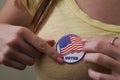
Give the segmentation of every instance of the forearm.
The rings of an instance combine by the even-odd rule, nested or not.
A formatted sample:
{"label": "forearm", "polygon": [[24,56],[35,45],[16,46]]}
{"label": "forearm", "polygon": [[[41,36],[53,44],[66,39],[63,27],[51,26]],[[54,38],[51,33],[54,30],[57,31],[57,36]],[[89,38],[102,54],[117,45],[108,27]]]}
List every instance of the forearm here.
{"label": "forearm", "polygon": [[18,4],[20,5],[18,6],[17,7],[16,0],[7,0],[5,4],[1,10],[0,13],[0,23],[4,23],[16,25],[29,26],[30,26],[30,25],[32,18],[32,17],[23,6],[22,4]]}

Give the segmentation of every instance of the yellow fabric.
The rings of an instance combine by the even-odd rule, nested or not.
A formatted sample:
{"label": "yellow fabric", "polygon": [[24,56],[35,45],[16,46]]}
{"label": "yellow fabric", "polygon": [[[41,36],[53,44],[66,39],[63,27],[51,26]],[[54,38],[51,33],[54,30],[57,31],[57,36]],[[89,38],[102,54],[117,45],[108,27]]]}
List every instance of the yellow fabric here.
{"label": "yellow fabric", "polygon": [[[76,15],[84,21],[89,24],[93,26],[94,27],[108,31],[115,32],[120,32],[120,25],[115,25],[103,23],[99,21],[92,19],[86,14],[80,10],[80,9],[76,4],[74,0],[69,1],[68,3],[71,7],[73,11],[73,13],[74,11]],[[64,0],[66,1],[68,0]]]}
{"label": "yellow fabric", "polygon": [[[54,10],[45,24],[38,34],[38,36],[39,36],[45,39],[51,40],[55,40],[56,42],[63,36],[67,34],[76,34],[84,38],[87,37],[105,36],[120,36],[120,26],[109,24],[103,23],[99,21],[95,20],[91,18],[82,11],[80,9],[77,5],[74,0],[58,0],[58,1],[57,5],[56,5]],[[38,77],[38,80],[90,80],[90,78],[88,76],[87,71],[88,67],[94,67],[93,65],[86,63],[83,60],[75,64],[64,64],[62,65],[58,64],[51,59],[47,56],[45,55],[39,60],[37,60],[36,65],[36,69]]]}

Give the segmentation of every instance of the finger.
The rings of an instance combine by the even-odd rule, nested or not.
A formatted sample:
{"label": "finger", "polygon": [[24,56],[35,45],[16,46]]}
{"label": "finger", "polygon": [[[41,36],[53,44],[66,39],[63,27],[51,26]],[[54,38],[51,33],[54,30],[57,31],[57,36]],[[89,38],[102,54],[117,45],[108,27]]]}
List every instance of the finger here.
{"label": "finger", "polygon": [[36,49],[30,45],[22,39],[19,37],[18,37],[14,39],[10,42],[8,42],[8,45],[13,48],[21,52],[22,53],[26,54],[34,58],[39,58],[40,56],[40,52]]}
{"label": "finger", "polygon": [[33,58],[40,58],[41,53],[36,49],[28,43],[26,41],[22,40],[20,40],[18,44],[18,45],[17,49],[18,47],[22,54],[23,52],[24,54],[29,56]]}
{"label": "finger", "polygon": [[90,77],[94,80],[115,80],[112,75],[101,73],[95,71],[91,69],[88,70],[89,77]]}
{"label": "finger", "polygon": [[16,50],[11,50],[11,52],[9,56],[9,58],[19,63],[26,65],[33,65],[35,62],[35,60],[31,57],[19,52],[15,51]]}
{"label": "finger", "polygon": [[84,49],[85,51],[91,53],[89,52],[93,53],[91,52],[98,53],[103,53],[104,54],[112,57],[119,60],[120,55],[119,48],[110,44],[110,41],[113,39],[110,37],[106,37],[108,38],[99,38],[89,39],[85,44]]}
{"label": "finger", "polygon": [[28,32],[23,32],[23,36],[25,40],[26,41],[34,47],[39,51],[42,53],[44,53],[49,56],[53,59],[60,63],[63,63],[64,62],[61,56],[57,53],[55,49],[54,49],[44,40],[38,37],[30,31],[26,31]]}
{"label": "finger", "polygon": [[92,63],[98,64],[105,67],[110,69],[116,72],[120,73],[120,68],[119,70],[120,66],[120,63],[113,59],[103,54],[99,53],[93,53],[95,54],[90,53],[92,54],[86,54],[84,58],[84,60],[85,60]]}
{"label": "finger", "polygon": [[14,69],[24,70],[26,67],[26,65],[20,63],[10,59],[6,59],[4,62],[4,66],[5,65],[9,67],[16,68]]}

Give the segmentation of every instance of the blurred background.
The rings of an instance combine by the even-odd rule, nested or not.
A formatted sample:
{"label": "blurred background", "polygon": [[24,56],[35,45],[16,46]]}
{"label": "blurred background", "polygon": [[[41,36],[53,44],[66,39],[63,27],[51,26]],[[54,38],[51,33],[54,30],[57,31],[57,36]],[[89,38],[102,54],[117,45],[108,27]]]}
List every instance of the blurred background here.
{"label": "blurred background", "polygon": [[1,8],[6,0],[0,0],[0,8]]}
{"label": "blurred background", "polygon": [[[9,68],[0,64],[0,80],[36,80],[35,73],[33,67],[26,67],[28,68],[23,71],[16,70],[11,68]],[[4,4],[6,0],[0,0],[0,10],[1,8]]]}

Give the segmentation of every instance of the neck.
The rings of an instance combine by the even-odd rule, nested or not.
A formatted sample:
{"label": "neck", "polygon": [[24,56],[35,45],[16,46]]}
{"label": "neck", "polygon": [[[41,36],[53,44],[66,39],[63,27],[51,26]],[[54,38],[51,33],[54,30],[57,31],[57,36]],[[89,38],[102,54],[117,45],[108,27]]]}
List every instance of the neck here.
{"label": "neck", "polygon": [[77,3],[80,8],[87,14],[91,17],[100,21],[110,24],[120,25],[120,0],[76,0]]}

